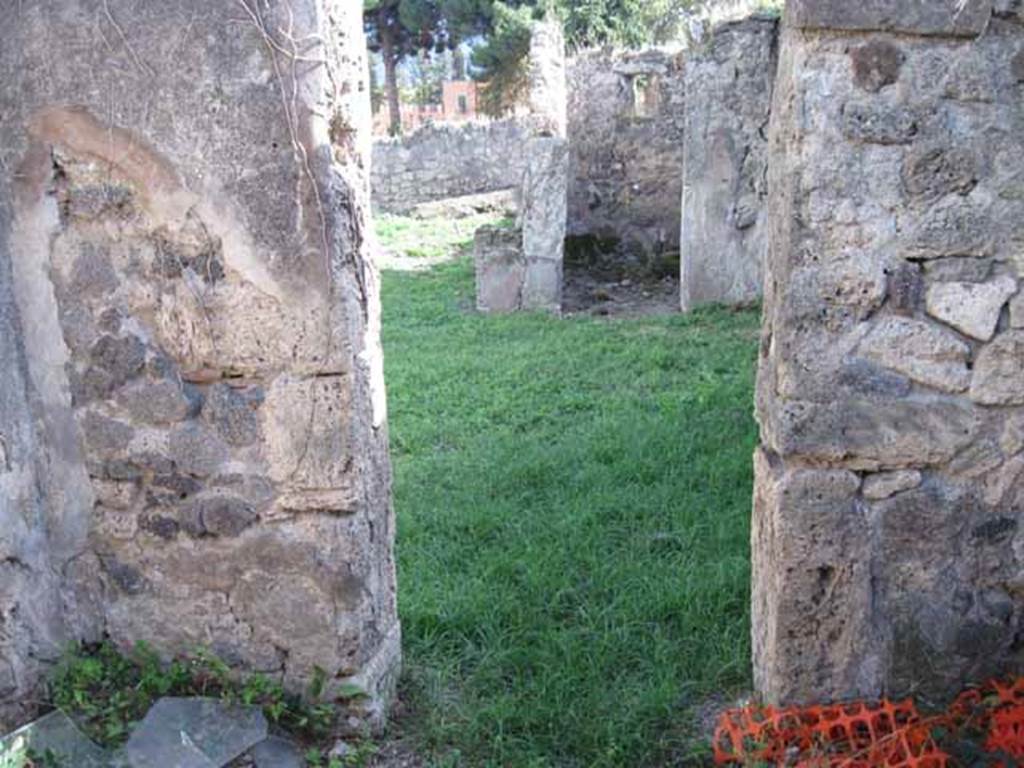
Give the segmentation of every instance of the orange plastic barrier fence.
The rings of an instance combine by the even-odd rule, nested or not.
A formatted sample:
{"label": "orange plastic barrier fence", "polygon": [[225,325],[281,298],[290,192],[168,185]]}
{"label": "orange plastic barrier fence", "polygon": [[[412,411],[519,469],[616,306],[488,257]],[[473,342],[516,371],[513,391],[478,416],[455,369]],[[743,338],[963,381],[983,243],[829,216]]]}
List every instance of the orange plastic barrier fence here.
{"label": "orange plastic barrier fence", "polygon": [[[923,716],[913,701],[868,703],[858,702],[838,705],[777,708],[751,705],[723,712],[716,729],[713,744],[715,765],[784,766],[795,768],[944,768],[961,765],[985,765],[994,768],[1016,768],[1019,759],[1024,761],[1024,677],[1006,681],[993,681],[983,687],[970,689],[961,694],[945,713]],[[985,756],[980,764],[973,755],[967,763],[954,755],[967,744]]]}

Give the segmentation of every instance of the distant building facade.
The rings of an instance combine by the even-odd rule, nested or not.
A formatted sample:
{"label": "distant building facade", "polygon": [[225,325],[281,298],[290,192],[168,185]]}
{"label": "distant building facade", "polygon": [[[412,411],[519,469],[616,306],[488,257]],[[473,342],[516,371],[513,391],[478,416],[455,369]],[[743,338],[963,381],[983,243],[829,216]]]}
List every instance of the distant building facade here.
{"label": "distant building facade", "polygon": [[[443,82],[441,104],[401,104],[402,133],[410,133],[427,124],[438,123],[462,123],[479,119],[478,106],[478,85],[475,81],[463,80]],[[386,101],[374,115],[374,134],[384,136],[388,135],[390,126],[390,113]]]}

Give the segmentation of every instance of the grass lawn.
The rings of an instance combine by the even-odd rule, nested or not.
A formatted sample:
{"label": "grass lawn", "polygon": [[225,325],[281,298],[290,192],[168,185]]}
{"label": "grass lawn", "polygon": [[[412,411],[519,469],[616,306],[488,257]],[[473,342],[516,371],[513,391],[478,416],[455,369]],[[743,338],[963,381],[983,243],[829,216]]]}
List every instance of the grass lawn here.
{"label": "grass lawn", "polygon": [[476,229],[485,224],[495,223],[496,218],[494,213],[481,213],[470,216],[435,219],[423,219],[394,215],[380,215],[375,218],[375,226],[380,241],[393,251],[412,257],[442,258],[471,242]]}
{"label": "grass lawn", "polygon": [[422,273],[384,273],[384,340],[399,529],[400,610],[404,624],[406,664],[404,694],[412,713],[406,728],[435,766],[583,767],[693,765],[695,710],[712,695],[733,693],[749,686],[749,522],[755,437],[752,397],[759,317],[756,312],[703,311],[693,315],[610,321],[583,317],[561,320],[538,315],[482,316],[473,311],[473,267],[466,257]]}

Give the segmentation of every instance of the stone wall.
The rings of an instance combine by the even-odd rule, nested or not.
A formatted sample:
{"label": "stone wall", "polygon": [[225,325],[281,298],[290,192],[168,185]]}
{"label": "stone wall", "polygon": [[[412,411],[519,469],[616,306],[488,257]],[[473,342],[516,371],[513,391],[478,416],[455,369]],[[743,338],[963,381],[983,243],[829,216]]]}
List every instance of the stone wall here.
{"label": "stone wall", "polygon": [[770,136],[770,242],[758,394],[761,446],[757,454],[754,520],[754,666],[757,689],[771,702],[913,693],[939,703],[966,684],[1022,669],[1024,538],[1024,316],[1018,291],[1024,230],[1024,140],[1020,107],[1024,77],[1024,27],[1019,11],[989,0],[880,0],[865,4],[832,0],[789,0]]}
{"label": "stone wall", "polygon": [[426,126],[409,136],[375,140],[373,145],[372,172],[373,209],[380,212],[405,213],[418,204],[454,197],[490,192],[518,187],[525,169],[525,144],[531,131],[518,120],[509,119],[492,122],[468,123],[460,126],[439,124]]}
{"label": "stone wall", "polygon": [[683,137],[685,122],[685,64],[681,55],[655,50],[640,52],[593,51],[581,53],[568,63],[570,174],[568,206],[568,232],[570,236],[590,236],[608,242],[605,247],[642,261],[667,251],[678,251],[682,184]]}
{"label": "stone wall", "polygon": [[686,69],[686,120],[683,140],[682,221],[680,240],[681,305],[684,312],[707,303],[745,304],[761,296],[762,269],[767,241],[767,137],[775,67],[776,19],[769,17],[754,17],[714,28],[705,46],[692,50]]}
{"label": "stone wall", "polygon": [[[331,685],[354,683],[370,694],[352,713],[378,725],[395,682],[399,653],[377,277],[367,260],[369,111],[359,6],[333,0],[223,4],[186,0],[140,5],[121,0],[68,0],[58,3],[6,4],[0,66],[0,435],[0,708],[0,726],[9,725],[64,641],[108,636],[124,646],[144,639],[166,657],[207,645],[232,666],[269,673],[299,691],[321,666]],[[286,27],[296,39],[330,41],[304,54],[324,59],[326,66],[292,69]]]}

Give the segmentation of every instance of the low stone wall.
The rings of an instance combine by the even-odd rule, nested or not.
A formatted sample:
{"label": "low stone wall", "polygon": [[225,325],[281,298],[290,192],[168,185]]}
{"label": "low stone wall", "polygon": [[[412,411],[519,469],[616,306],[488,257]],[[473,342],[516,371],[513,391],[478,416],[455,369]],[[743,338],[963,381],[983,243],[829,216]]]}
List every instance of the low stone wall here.
{"label": "low stone wall", "polygon": [[767,244],[767,133],[776,65],[775,52],[777,21],[769,17],[756,17],[715,27],[705,46],[692,50],[686,72],[687,109],[683,142],[682,219],[680,242],[681,306],[684,312],[708,303],[745,304],[760,298],[762,287],[762,270]]}
{"label": "low stone wall", "polygon": [[517,120],[509,119],[500,121],[455,125],[429,125],[408,136],[378,140],[373,144],[371,185],[374,211],[403,214],[419,203],[519,187],[525,167],[525,145],[531,131]]}
{"label": "low stone wall", "polygon": [[678,250],[682,183],[683,136],[685,124],[685,65],[682,56],[656,50],[641,52],[590,51],[577,56],[568,63],[570,170],[568,209],[568,235],[617,241],[620,252],[642,261],[664,252]]}
{"label": "low stone wall", "polygon": [[835,0],[788,0],[770,139],[769,257],[758,389],[761,446],[757,455],[753,537],[753,644],[756,687],[770,703],[915,693],[925,701],[944,702],[966,684],[1020,669],[1024,629],[1024,303],[1018,293],[1024,237],[1024,154],[1020,110],[1024,73],[1024,26],[1019,5],[988,0],[880,0],[862,4]]}

